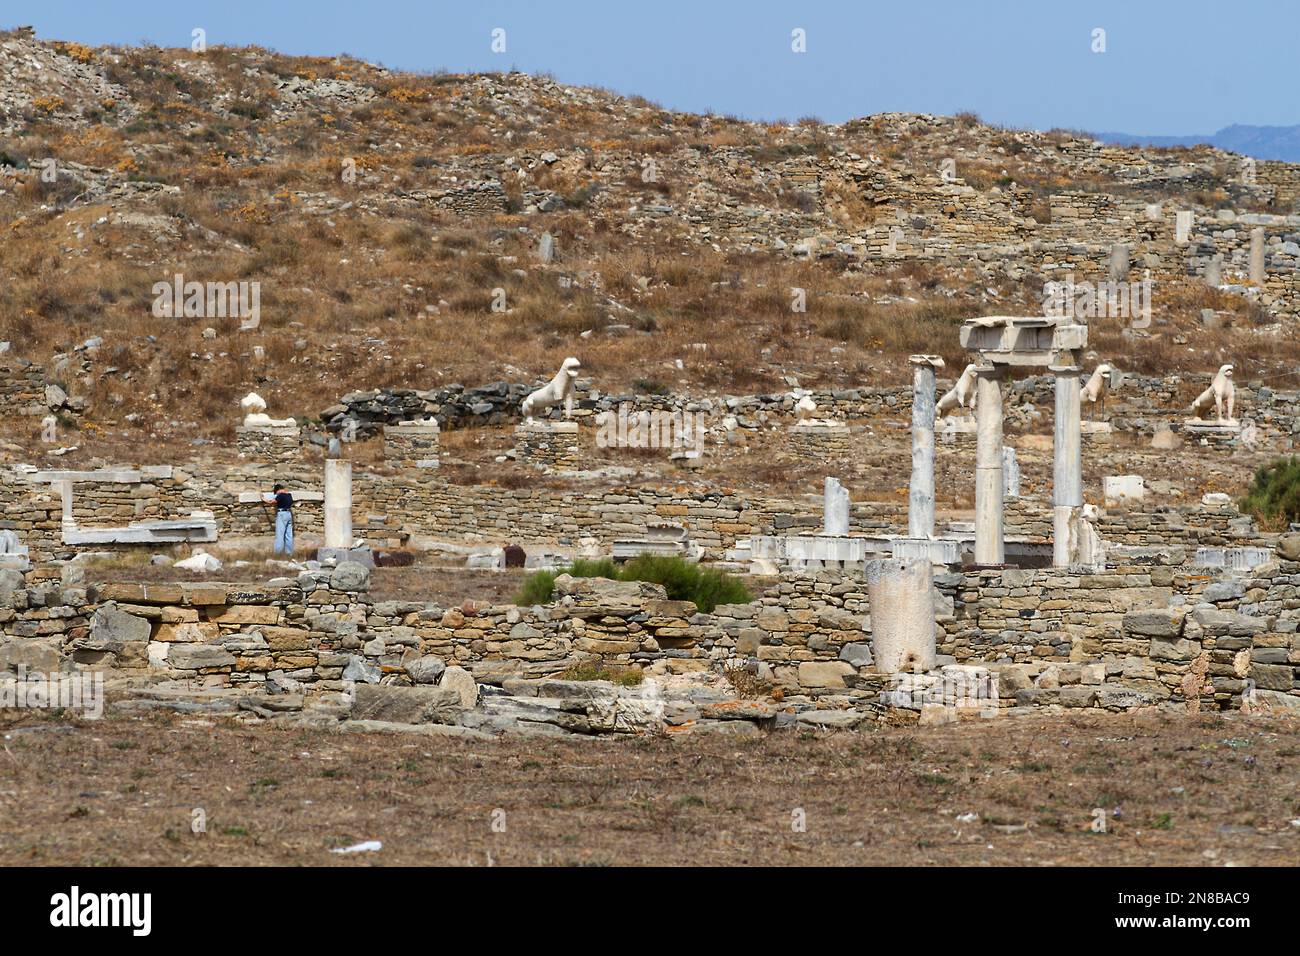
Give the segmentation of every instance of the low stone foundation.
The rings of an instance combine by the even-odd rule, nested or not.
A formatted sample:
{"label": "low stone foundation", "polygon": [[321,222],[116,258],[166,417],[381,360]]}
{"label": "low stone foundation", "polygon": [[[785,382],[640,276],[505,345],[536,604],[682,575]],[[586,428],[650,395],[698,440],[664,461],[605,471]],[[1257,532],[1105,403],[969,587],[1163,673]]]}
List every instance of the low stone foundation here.
{"label": "low stone foundation", "polygon": [[515,453],[518,460],[536,467],[562,471],[579,470],[581,461],[578,423],[574,422],[549,422],[533,421],[523,423],[515,428]]}
{"label": "low stone foundation", "polygon": [[387,461],[397,466],[434,469],[439,468],[440,430],[436,421],[426,422],[405,422],[395,425],[385,425],[383,429],[384,455]]}
{"label": "low stone foundation", "polygon": [[302,443],[301,430],[296,426],[285,426],[261,428],[238,426],[236,430],[236,445],[241,458],[257,461],[289,462],[297,460],[300,454]]}
{"label": "low stone foundation", "polygon": [[787,432],[791,447],[799,457],[816,460],[839,459],[847,457],[850,451],[849,428],[845,425],[831,425],[820,423],[799,423],[790,427]]}
{"label": "low stone foundation", "polygon": [[[0,667],[100,667],[229,685],[287,681],[334,691],[342,680],[413,679],[410,665],[428,657],[466,668],[480,684],[552,676],[586,662],[643,667],[648,675],[716,675],[736,666],[814,706],[875,699],[898,680],[874,669],[870,605],[863,576],[832,572],[780,577],[751,604],[721,606],[706,615],[689,602],[668,600],[658,585],[561,577],[554,604],[531,608],[468,603],[455,609],[413,601],[374,602],[367,594],[368,572],[354,564],[251,587],[225,584],[108,584],[67,588],[48,568],[27,573],[0,570]],[[1165,706],[1235,710],[1257,690],[1300,699],[1300,563],[1281,561],[1242,575],[1207,575],[1193,568],[1136,567],[1094,576],[1053,570],[968,571],[935,576],[938,665],[985,667],[1000,680],[997,706]],[[1109,691],[1064,691],[1105,684]]]}

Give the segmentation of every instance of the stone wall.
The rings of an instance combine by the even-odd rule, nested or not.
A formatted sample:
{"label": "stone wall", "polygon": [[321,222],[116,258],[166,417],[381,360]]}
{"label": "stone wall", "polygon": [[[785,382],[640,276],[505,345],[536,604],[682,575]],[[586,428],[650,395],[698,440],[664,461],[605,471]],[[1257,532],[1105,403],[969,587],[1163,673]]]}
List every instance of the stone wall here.
{"label": "stone wall", "polygon": [[46,395],[46,389],[49,384],[42,366],[6,355],[0,357],[0,401],[5,409],[12,413],[35,416],[43,416],[50,413],[51,407]]}
{"label": "stone wall", "polygon": [[[224,685],[262,684],[330,691],[343,689],[343,681],[415,680],[421,669],[460,664],[482,684],[559,674],[586,661],[647,668],[652,674],[680,674],[740,667],[789,694],[833,707],[847,700],[874,701],[898,684],[871,666],[869,598],[861,576],[827,572],[776,579],[751,604],[722,606],[705,615],[688,602],[668,600],[655,584],[561,578],[554,603],[530,608],[472,603],[450,608],[421,602],[371,600],[365,570],[349,563],[331,572],[307,572],[260,586],[225,584],[105,584],[86,588],[64,585],[47,572],[0,572],[0,661],[8,667],[100,666]],[[1251,574],[1210,576],[1189,568],[1136,567],[1095,575],[1053,570],[970,571],[937,576],[936,626],[941,668],[968,667],[996,679],[996,706],[1097,706],[1115,709],[1158,705],[1218,709],[1239,707],[1258,690],[1280,697],[1300,697],[1300,563],[1282,561]]]}
{"label": "stone wall", "polygon": [[[799,501],[746,495],[726,489],[632,486],[595,490],[453,484],[429,469],[407,468],[392,476],[361,472],[354,479],[354,532],[380,548],[407,534],[461,540],[468,532],[493,540],[574,544],[589,536],[607,545],[615,539],[644,536],[652,525],[680,524],[709,559],[719,559],[741,539],[753,536],[817,531],[823,522],[818,498]],[[73,494],[73,515],[82,529],[124,526],[132,522],[183,517],[196,510],[212,511],[222,536],[255,537],[271,534],[270,518],[257,493],[268,490],[269,477],[251,474],[193,474],[163,467],[152,474],[122,470],[131,480],[76,481]],[[1269,545],[1272,541],[1231,505],[1211,506],[1197,504],[1109,511],[1102,515],[1098,528],[1108,544],[1162,549],[1188,560],[1196,547]],[[29,481],[24,472],[0,471],[0,529],[14,530],[36,560],[72,557],[77,549],[61,545],[61,502],[55,485]],[[295,523],[299,536],[322,533],[321,475],[316,469],[291,468],[275,473],[296,494]],[[1051,509],[1047,498],[1027,496],[1005,500],[1006,533],[1034,545],[1051,541]],[[905,502],[853,502],[850,511],[850,533],[871,535],[903,533],[907,525]],[[142,546],[96,546],[91,550],[128,550]]]}
{"label": "stone wall", "polygon": [[514,455],[518,461],[543,469],[559,471],[574,471],[581,467],[583,457],[581,452],[579,425],[575,422],[524,422],[514,429],[515,444]]}
{"label": "stone wall", "polygon": [[439,467],[440,431],[435,421],[430,424],[412,422],[383,426],[384,459],[397,467],[434,468]]}
{"label": "stone wall", "polygon": [[262,428],[240,426],[236,428],[236,446],[240,457],[253,461],[292,462],[299,459],[302,447],[302,436],[299,428],[295,426],[268,427]]}
{"label": "stone wall", "polygon": [[501,183],[495,180],[485,180],[447,191],[437,200],[437,205],[467,217],[504,213],[507,208],[507,196]]}

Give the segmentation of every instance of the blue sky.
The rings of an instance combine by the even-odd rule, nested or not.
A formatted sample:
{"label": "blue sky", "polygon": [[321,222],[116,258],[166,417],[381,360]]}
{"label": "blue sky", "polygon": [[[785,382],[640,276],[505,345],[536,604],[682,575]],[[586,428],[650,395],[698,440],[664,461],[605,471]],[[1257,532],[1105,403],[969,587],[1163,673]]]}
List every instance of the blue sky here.
{"label": "blue sky", "polygon": [[[42,38],[125,44],[146,40],[166,46],[189,46],[192,29],[202,26],[210,44],[258,44],[288,53],[322,55],[344,52],[394,68],[430,72],[516,69],[553,74],[561,82],[601,86],[687,111],[710,111],[760,119],[816,117],[833,122],[880,111],[954,112],[971,109],[988,121],[1014,126],[1164,134],[1210,133],[1232,122],[1283,126],[1300,122],[1294,67],[1300,38],[1300,4],[1265,0],[1088,0],[858,0],[744,0],[525,0],[349,0],[233,0],[181,3],[174,0],[44,0],[0,10],[0,27],[31,23]],[[806,30],[806,53],[791,52],[791,30]],[[505,29],[506,53],[491,52],[494,28]],[[1106,52],[1092,53],[1093,29],[1105,29]]]}

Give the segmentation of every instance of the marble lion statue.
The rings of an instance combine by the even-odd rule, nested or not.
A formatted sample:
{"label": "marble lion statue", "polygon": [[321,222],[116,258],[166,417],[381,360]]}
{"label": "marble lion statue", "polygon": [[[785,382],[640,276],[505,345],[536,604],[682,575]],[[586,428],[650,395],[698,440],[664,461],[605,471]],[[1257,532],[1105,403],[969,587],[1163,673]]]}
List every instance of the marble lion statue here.
{"label": "marble lion statue", "polygon": [[[1218,421],[1233,421],[1235,401],[1235,387],[1232,380],[1233,368],[1232,364],[1224,364],[1216,373],[1209,387],[1198,396],[1191,406],[1192,416],[1201,417],[1213,405]],[[1226,404],[1227,414],[1226,419],[1223,413]]]}
{"label": "marble lion statue", "polygon": [[534,414],[561,403],[564,403],[566,418],[571,415],[574,389],[580,366],[579,360],[573,357],[568,357],[564,361],[560,369],[548,384],[528,395],[521,404],[522,414],[530,420]]}
{"label": "marble lion statue", "polygon": [[1108,364],[1099,364],[1081,390],[1081,398],[1083,402],[1094,403],[1103,398],[1109,388],[1113,367]]}
{"label": "marble lion statue", "polygon": [[295,419],[274,419],[265,414],[267,406],[265,400],[255,392],[251,392],[240,401],[240,406],[245,415],[243,423],[245,427],[281,427],[296,425]]}
{"label": "marble lion statue", "polygon": [[959,407],[966,408],[974,408],[976,399],[976,365],[972,363],[967,365],[953,387],[940,398],[936,405],[936,417],[942,417]]}

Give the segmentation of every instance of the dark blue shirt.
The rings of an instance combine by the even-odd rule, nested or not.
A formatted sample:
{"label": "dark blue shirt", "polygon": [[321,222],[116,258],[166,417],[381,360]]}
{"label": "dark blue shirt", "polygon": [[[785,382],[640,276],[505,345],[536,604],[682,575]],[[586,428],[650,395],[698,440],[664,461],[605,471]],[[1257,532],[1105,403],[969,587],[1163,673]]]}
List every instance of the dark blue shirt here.
{"label": "dark blue shirt", "polygon": [[275,503],[278,511],[292,511],[293,499],[291,494],[285,491],[282,491],[275,494]]}

